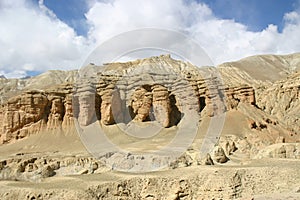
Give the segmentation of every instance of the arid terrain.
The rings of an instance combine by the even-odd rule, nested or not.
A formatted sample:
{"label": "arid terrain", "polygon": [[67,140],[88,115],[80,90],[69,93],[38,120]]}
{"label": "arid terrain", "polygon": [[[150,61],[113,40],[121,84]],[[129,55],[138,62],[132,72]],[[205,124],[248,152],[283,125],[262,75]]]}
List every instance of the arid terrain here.
{"label": "arid terrain", "polygon": [[226,63],[216,66],[195,66],[189,63],[173,59],[168,54],[124,63],[108,63],[102,66],[91,64],[77,71],[49,71],[34,77],[19,79],[0,78],[0,199],[165,199],[169,200],[194,199],[300,199],[300,53],[286,55],[264,55],[248,57],[238,61]]}

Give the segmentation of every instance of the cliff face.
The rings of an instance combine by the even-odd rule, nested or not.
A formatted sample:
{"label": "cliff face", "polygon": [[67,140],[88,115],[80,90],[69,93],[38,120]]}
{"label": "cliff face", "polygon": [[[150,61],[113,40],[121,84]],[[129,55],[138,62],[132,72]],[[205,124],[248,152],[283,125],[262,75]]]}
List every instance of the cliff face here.
{"label": "cliff face", "polygon": [[285,79],[284,80],[280,80],[276,82],[269,87],[258,93],[257,98],[257,103],[258,107],[262,109],[265,112],[277,118],[285,123],[290,131],[296,133],[300,133],[300,120],[299,122],[300,116],[300,72],[296,72]]}
{"label": "cliff face", "polygon": [[[290,74],[283,79],[262,81],[253,71],[249,73],[239,66],[246,62],[249,66],[253,61],[253,67],[257,69],[260,65],[264,66],[263,57],[245,59],[240,62],[221,65],[217,68],[210,67],[198,68],[190,64],[175,60],[167,56],[162,56],[125,63],[117,63],[105,64],[104,67],[90,66],[82,70],[81,74],[88,73],[93,69],[93,76],[88,80],[75,79],[79,75],[74,71],[69,73],[65,72],[51,72],[41,75],[35,79],[49,80],[54,77],[50,83],[59,79],[58,84],[48,87],[48,83],[38,86],[32,77],[23,88],[28,88],[35,85],[35,88],[44,88],[39,90],[25,89],[21,91],[0,106],[0,144],[10,143],[43,131],[60,131],[67,134],[74,127],[73,117],[77,118],[80,124],[85,126],[98,120],[105,125],[111,125],[117,123],[156,121],[164,127],[170,127],[178,124],[186,109],[196,109],[202,118],[206,116],[211,117],[232,110],[237,110],[248,117],[250,126],[253,130],[266,128],[270,132],[276,133],[275,129],[280,129],[285,138],[292,136],[298,137],[299,131],[299,76],[297,61],[293,62],[295,55],[276,58],[281,61],[279,67],[276,64],[276,69],[282,68]],[[285,57],[289,58],[288,66],[281,60]],[[272,56],[274,63],[276,57]],[[288,68],[293,63],[292,67]]]}
{"label": "cliff face", "polygon": [[[217,67],[198,67],[164,56],[155,57],[124,63],[110,63],[103,66],[89,65],[77,72],[50,71],[37,77],[21,80],[0,78],[0,180],[0,199],[44,198],[113,199],[113,198],[134,199],[192,199],[205,198],[246,199],[264,197],[262,193],[283,193],[280,197],[276,194],[270,194],[270,200],[275,198],[299,197],[300,121],[300,92],[299,53],[288,56],[260,56],[247,58],[240,61],[223,64]],[[105,132],[105,136],[115,145],[130,152],[118,152],[106,147],[102,141],[97,139],[94,144],[103,147],[104,154],[96,158],[87,153],[85,146],[75,129],[77,122],[82,130],[92,127],[92,131],[83,133],[94,133],[94,128],[100,126]],[[199,120],[197,132],[188,147],[175,157],[171,155],[153,156],[149,151],[159,150],[169,144],[177,135],[178,130],[185,129],[180,139],[184,140],[191,131],[192,117],[187,124],[184,117],[192,110],[196,112],[195,120]],[[158,134],[147,138],[133,137],[128,133],[137,129],[136,134],[141,134],[137,126],[160,125],[161,130]],[[137,174],[115,173],[113,169],[137,172],[144,163],[147,169],[162,167],[166,170],[141,175]],[[224,116],[224,125],[221,120],[216,125],[222,127],[221,134],[212,136],[207,134],[212,120]],[[202,147],[209,143],[213,143],[208,153],[203,154]],[[52,181],[46,181],[41,184],[22,181],[39,181],[53,176]],[[175,145],[170,148],[174,153],[179,148]],[[4,180],[20,180],[16,182]],[[212,128],[212,133],[218,132]]]}
{"label": "cliff face", "polygon": [[[187,109],[195,109],[202,113],[202,116],[213,116],[227,111],[232,109],[236,109],[240,102],[255,106],[255,89],[249,85],[223,85],[222,80],[217,78],[218,72],[213,68],[208,68],[200,69],[188,64],[174,60],[168,56],[160,56],[128,63],[124,63],[110,64],[106,65],[107,70],[100,72],[92,80],[85,83],[77,82],[72,83],[59,84],[49,89],[39,90],[28,90],[9,99],[6,103],[2,104],[0,111],[1,143],[9,143],[46,130],[50,130],[66,132],[74,125],[73,116],[79,119],[80,125],[87,125],[99,119],[104,125],[109,125],[122,122],[127,123],[132,120],[141,122],[154,120],[160,123],[164,127],[169,127],[177,124],[184,113],[183,107],[189,106]],[[74,80],[74,77],[69,79]]]}
{"label": "cliff face", "polygon": [[72,113],[71,98],[70,94],[72,87],[70,87],[68,91],[68,85],[64,85],[64,87],[61,86],[62,91],[58,92],[52,91],[44,92],[46,91],[35,90],[27,91],[21,94],[16,96],[9,99],[8,102],[2,105],[0,113],[1,119],[0,123],[1,125],[1,143],[7,143],[12,142],[26,137],[30,135],[38,133],[45,130],[65,130],[67,133],[68,126],[71,126],[73,123]]}

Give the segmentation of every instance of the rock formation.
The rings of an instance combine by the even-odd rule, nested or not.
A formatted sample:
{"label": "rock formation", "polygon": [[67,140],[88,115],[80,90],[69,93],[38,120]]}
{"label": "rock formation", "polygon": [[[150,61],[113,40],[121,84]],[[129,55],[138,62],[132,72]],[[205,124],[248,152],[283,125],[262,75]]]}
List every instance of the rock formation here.
{"label": "rock formation", "polygon": [[2,143],[10,142],[8,141],[12,140],[17,140],[38,132],[42,129],[45,124],[45,120],[44,116],[47,115],[45,108],[48,106],[48,100],[46,96],[42,93],[38,91],[30,91],[22,95],[11,98],[6,104],[6,105],[2,107],[1,115],[2,129],[1,127],[2,132],[1,137]]}
{"label": "rock formation", "polygon": [[225,153],[224,149],[222,147],[218,146],[216,146],[213,151],[213,160],[214,160],[218,163],[225,163],[229,160]]}
{"label": "rock formation", "polygon": [[[199,68],[188,63],[172,59],[169,55],[165,55],[123,63],[107,63],[102,66],[90,65],[78,71],[50,71],[35,77],[20,80],[0,78],[0,180],[41,181],[51,176],[62,178],[67,175],[76,175],[80,177],[86,174],[103,175],[106,182],[91,181],[86,185],[86,179],[68,177],[66,182],[72,180],[71,187],[85,188],[80,191],[59,188],[33,191],[27,188],[18,191],[1,181],[0,199],[66,198],[67,194],[75,198],[98,199],[165,199],[171,197],[175,199],[198,199],[199,195],[206,199],[245,199],[264,192],[286,191],[299,183],[300,135],[300,92],[299,53],[285,56],[259,56],[247,58],[236,62],[225,63],[215,67],[203,67]],[[96,159],[87,153],[76,133],[75,127],[84,129],[96,125],[108,131],[106,136],[116,145],[127,150],[123,152],[116,152],[108,149],[106,155],[100,155]],[[151,152],[170,144],[184,124],[184,119],[193,110],[196,114],[194,120],[198,122],[198,131],[185,151],[175,158],[172,154],[180,149],[175,145],[170,153],[160,157],[154,154],[143,155],[144,152]],[[120,179],[124,174],[110,174],[112,170],[134,171],[140,167],[149,167],[154,170],[163,167],[166,171],[139,178],[132,174],[126,179]],[[161,129],[149,138],[138,138],[139,130],[136,137],[122,133],[131,128],[144,127],[155,124]],[[211,143],[213,148],[206,151],[202,147],[205,142]],[[221,127],[220,134],[207,135],[208,131],[217,132],[217,126]],[[180,177],[169,174],[169,170],[176,170]],[[190,127],[185,126],[184,134],[190,134]],[[216,123],[212,121],[224,117],[224,121],[220,120]],[[101,139],[94,142],[103,145]],[[273,163],[278,164],[278,168],[273,168]],[[132,155],[131,151],[141,153]],[[273,177],[279,173],[280,178]]]}
{"label": "rock formation", "polygon": [[[68,130],[68,126],[73,126],[73,115],[84,126],[99,120],[105,125],[109,125],[122,122],[127,123],[132,120],[141,122],[148,121],[158,121],[162,127],[169,127],[177,124],[184,113],[183,106],[198,110],[202,115],[211,117],[238,108],[241,103],[258,107],[268,114],[284,121],[283,126],[287,127],[293,133],[299,132],[299,126],[294,126],[299,118],[297,114],[299,94],[299,73],[294,74],[285,81],[280,80],[268,89],[255,91],[256,85],[251,86],[245,82],[241,84],[228,80],[226,66],[220,66],[220,73],[214,68],[197,68],[191,65],[174,60],[168,56],[161,56],[132,62],[129,67],[132,71],[119,66],[129,66],[125,63],[107,64],[109,70],[98,72],[97,76],[81,83],[71,84],[65,83],[50,89],[28,91],[12,98],[1,106],[0,110],[1,142],[8,143],[26,137],[30,134],[37,133],[43,129],[52,130],[60,129],[64,131]],[[257,127],[261,129],[261,125],[253,123],[252,128]],[[151,69],[145,68],[146,64],[151,64]],[[164,61],[164,68],[157,67]],[[71,81],[76,78],[69,78],[66,80]],[[220,79],[219,74],[223,75],[223,79]],[[279,99],[280,103],[276,103]]]}

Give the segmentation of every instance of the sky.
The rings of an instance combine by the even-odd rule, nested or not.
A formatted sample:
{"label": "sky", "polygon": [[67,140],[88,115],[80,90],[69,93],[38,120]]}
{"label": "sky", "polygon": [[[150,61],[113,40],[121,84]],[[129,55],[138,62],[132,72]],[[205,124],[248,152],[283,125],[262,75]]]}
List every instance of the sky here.
{"label": "sky", "polygon": [[[300,0],[209,0],[80,0],[0,0],[0,74],[9,78],[35,75],[53,69],[67,70],[80,68],[87,56],[98,46],[109,39],[124,32],[148,27],[172,30],[182,32],[199,44],[211,59],[215,65],[225,62],[237,60],[247,56],[262,54],[285,54],[300,52]],[[118,45],[126,45],[125,42]]]}

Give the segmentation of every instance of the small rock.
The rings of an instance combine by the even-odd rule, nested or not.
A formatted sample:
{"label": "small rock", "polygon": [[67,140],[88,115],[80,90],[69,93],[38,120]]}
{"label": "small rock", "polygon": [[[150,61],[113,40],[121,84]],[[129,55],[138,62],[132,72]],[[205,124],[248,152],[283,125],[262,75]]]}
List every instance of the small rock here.
{"label": "small rock", "polygon": [[283,136],[279,136],[279,138],[278,136],[275,142],[276,143],[285,143],[285,138]]}
{"label": "small rock", "polygon": [[78,174],[79,175],[88,174],[88,169],[83,169],[79,171]]}
{"label": "small rock", "polygon": [[98,169],[98,165],[95,161],[93,164],[92,162],[92,171],[94,171]]}
{"label": "small rock", "polygon": [[198,158],[197,163],[199,165],[214,165],[214,163],[209,153],[208,153],[203,157],[199,156],[199,160]]}
{"label": "small rock", "polygon": [[41,173],[42,177],[45,178],[54,176],[56,174],[54,170],[48,165],[49,166],[44,166],[46,167],[42,168]]}
{"label": "small rock", "polygon": [[235,142],[231,141],[227,141],[225,145],[225,150],[226,148],[227,155],[230,155],[237,150],[237,148],[235,144]]}
{"label": "small rock", "polygon": [[225,154],[225,153],[222,147],[218,146],[216,147],[215,148],[213,152],[214,158],[214,159],[216,162],[221,163],[226,163],[229,159]]}

